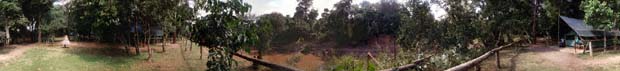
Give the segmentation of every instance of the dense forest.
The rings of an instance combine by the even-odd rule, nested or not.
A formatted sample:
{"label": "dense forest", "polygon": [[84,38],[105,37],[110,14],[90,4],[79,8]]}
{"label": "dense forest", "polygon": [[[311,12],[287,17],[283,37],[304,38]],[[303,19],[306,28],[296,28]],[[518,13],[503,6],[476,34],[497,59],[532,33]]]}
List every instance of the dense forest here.
{"label": "dense forest", "polygon": [[[355,59],[366,59],[365,52],[349,55],[327,54],[335,64],[323,69],[340,71],[377,70],[410,64],[413,60],[430,57],[428,62],[413,68],[413,70],[429,71],[443,70],[460,64],[473,59],[495,48],[512,43],[523,45],[536,43],[538,38],[548,38],[548,41],[560,41],[564,34],[568,33],[570,29],[561,21],[560,16],[582,19],[593,27],[611,31],[620,28],[617,24],[620,20],[620,1],[612,0],[405,0],[401,3],[397,0],[381,0],[375,3],[364,1],[360,3],[355,3],[351,0],[339,0],[332,8],[318,9],[312,8],[313,0],[296,0],[298,3],[292,16],[276,12],[265,14],[251,14],[253,6],[242,0],[71,0],[65,5],[57,5],[51,4],[60,0],[0,0],[0,24],[4,29],[1,36],[3,41],[6,45],[36,42],[40,43],[53,42],[54,37],[68,35],[72,41],[89,41],[109,44],[122,45],[123,50],[117,50],[121,53],[137,56],[147,54],[147,62],[153,59],[155,47],[149,45],[161,42],[163,53],[167,49],[162,43],[182,43],[177,40],[188,40],[189,47],[183,48],[186,50],[195,44],[200,50],[200,60],[204,49],[207,71],[220,71],[239,70],[239,59],[235,59],[235,55],[239,52],[245,52],[257,59],[263,59],[263,55],[267,55],[279,49],[299,50],[303,52],[318,52],[330,49],[345,49],[367,48],[378,51],[376,57],[356,63]],[[432,9],[431,5],[436,5],[445,10],[446,14],[435,18]],[[395,45],[384,48],[369,48],[380,43],[380,39]],[[141,49],[147,49],[146,53],[141,53]]]}

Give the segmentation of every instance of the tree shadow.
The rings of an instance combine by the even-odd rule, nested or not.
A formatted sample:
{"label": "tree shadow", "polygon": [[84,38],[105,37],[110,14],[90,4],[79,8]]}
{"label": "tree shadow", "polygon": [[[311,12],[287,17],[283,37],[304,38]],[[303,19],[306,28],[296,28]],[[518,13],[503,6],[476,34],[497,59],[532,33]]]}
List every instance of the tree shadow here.
{"label": "tree shadow", "polygon": [[516,64],[517,65],[516,63],[518,59],[519,56],[523,53],[527,52],[525,49],[521,48],[515,48],[511,50],[514,50],[515,55],[511,56],[509,60],[510,60],[510,65],[509,70],[512,71],[516,71],[516,66],[517,68]]}
{"label": "tree shadow", "polygon": [[119,67],[122,65],[133,64],[134,61],[145,59],[143,58],[142,58],[138,55],[131,55],[126,53],[124,49],[120,48],[107,47],[97,48],[87,48],[79,47],[75,47],[73,48],[65,48],[67,49],[66,52],[71,54],[76,55],[80,58],[79,59],[89,62],[98,62],[103,63],[107,65],[115,67]]}
{"label": "tree shadow", "polygon": [[14,46],[3,46],[5,47],[0,47],[0,54],[6,54],[14,50],[15,49],[17,48]]}

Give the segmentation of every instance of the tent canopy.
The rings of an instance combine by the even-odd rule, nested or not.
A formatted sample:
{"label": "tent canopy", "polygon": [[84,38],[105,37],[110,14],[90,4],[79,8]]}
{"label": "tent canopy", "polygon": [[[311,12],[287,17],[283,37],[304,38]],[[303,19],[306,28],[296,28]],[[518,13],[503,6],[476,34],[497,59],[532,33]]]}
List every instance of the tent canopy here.
{"label": "tent canopy", "polygon": [[560,16],[560,17],[570,28],[574,30],[575,34],[576,32],[578,36],[585,37],[601,37],[605,35],[612,36],[620,36],[620,31],[616,29],[609,31],[606,32],[601,29],[594,29],[591,25],[585,24],[584,20],[572,18],[564,16]]}

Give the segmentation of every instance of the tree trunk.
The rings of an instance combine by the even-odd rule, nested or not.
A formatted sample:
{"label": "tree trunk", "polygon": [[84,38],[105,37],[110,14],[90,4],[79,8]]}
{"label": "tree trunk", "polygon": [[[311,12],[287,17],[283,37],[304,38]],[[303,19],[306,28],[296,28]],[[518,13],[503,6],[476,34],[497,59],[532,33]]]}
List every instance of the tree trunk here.
{"label": "tree trunk", "polygon": [[188,39],[186,37],[185,40],[183,40],[184,43],[182,44],[186,46],[183,46],[184,51],[187,51],[188,46],[187,48]]}
{"label": "tree trunk", "polygon": [[8,45],[9,45],[11,40],[10,33],[10,26],[8,25],[5,26],[5,30],[6,34],[5,32],[6,40],[5,44]]}
{"label": "tree trunk", "polygon": [[173,32],[173,38],[172,43],[175,44],[176,44],[177,40],[177,32]]}
{"label": "tree trunk", "polygon": [[607,46],[607,34],[605,34],[604,37],[604,46],[603,44],[604,47],[603,52],[606,52]]}
{"label": "tree trunk", "polygon": [[194,43],[190,40],[194,38],[192,37],[193,35],[191,34],[194,34],[190,32],[189,35],[190,33],[189,43],[190,43],[189,47],[190,45],[189,50],[191,53]]}
{"label": "tree trunk", "polygon": [[130,51],[128,47],[129,46],[131,45],[128,45],[129,43],[127,39],[127,36],[125,35],[123,35],[122,38],[121,42],[122,40],[125,45],[124,46],[124,47],[126,54],[130,54]]}
{"label": "tree trunk", "polygon": [[[37,42],[40,43],[42,40],[41,30],[39,29],[37,30],[38,36]],[[37,28],[38,28],[38,27],[37,26]]]}
{"label": "tree trunk", "polygon": [[203,57],[203,46],[198,47],[200,48],[200,59],[204,58]]}
{"label": "tree trunk", "polygon": [[164,30],[164,35],[162,39],[162,43],[161,41],[162,45],[162,51],[165,52],[166,52],[165,48],[165,44],[167,43],[165,43],[168,35],[167,33],[166,35]]}
{"label": "tree trunk", "polygon": [[192,50],[192,48],[194,44],[190,41],[189,44],[190,42],[189,48],[190,53]]}
{"label": "tree trunk", "polygon": [[[265,48],[271,47],[270,46],[270,44],[271,40],[268,40],[266,44],[263,45],[265,46],[262,46],[258,48],[257,47],[258,53],[258,55],[256,57],[257,59],[262,60],[263,52],[264,54]],[[260,64],[254,63],[253,63],[251,67],[253,69],[258,69],[258,65]]]}
{"label": "tree trunk", "polygon": [[593,50],[592,45],[592,41],[588,41],[588,45],[590,56],[591,58],[593,55]]}
{"label": "tree trunk", "polygon": [[532,15],[533,13],[532,18],[532,27],[531,34],[534,39],[536,40],[534,40],[535,44],[537,40],[536,39],[536,33],[537,19],[536,15],[538,14],[538,8],[537,10],[538,6],[538,0],[533,0],[534,2],[533,3],[535,4],[532,4],[534,8],[532,8],[533,10],[531,11],[533,11]]}
{"label": "tree trunk", "polygon": [[138,38],[134,32],[134,39],[133,37],[134,42],[138,42],[136,43],[134,43],[135,49],[136,47],[135,51],[137,55],[140,55],[140,48],[142,45],[142,43]]}
{"label": "tree trunk", "polygon": [[152,51],[150,47],[151,40],[150,39],[152,38],[151,31],[150,32],[151,28],[149,24],[147,24],[146,37],[145,36],[147,43],[146,41],[147,52],[148,50],[148,55],[147,59],[150,63],[152,56]]}
{"label": "tree trunk", "polygon": [[[36,35],[32,35],[32,39],[31,42],[39,39],[39,38],[36,37]],[[37,22],[38,21],[35,21],[31,24],[34,26],[38,25]],[[36,30],[34,31],[40,31],[34,27],[32,27]],[[33,20],[35,20],[34,18]],[[36,34],[36,33],[35,32],[35,34]],[[37,40],[37,42],[38,42],[38,41]]]}

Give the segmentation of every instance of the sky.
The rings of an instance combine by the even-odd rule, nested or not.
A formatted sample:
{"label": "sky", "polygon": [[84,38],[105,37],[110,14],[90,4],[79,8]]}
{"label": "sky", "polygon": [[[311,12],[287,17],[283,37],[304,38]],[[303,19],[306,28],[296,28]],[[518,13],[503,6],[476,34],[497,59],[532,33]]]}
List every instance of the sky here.
{"label": "sky", "polygon": [[71,1],[69,0],[58,0],[54,2],[53,1],[53,5],[57,5],[56,6],[60,5],[64,5],[68,3],[69,2]]}
{"label": "sky", "polygon": [[[246,3],[252,5],[252,9],[250,13],[253,14],[258,15],[267,14],[275,12],[278,12],[282,14],[287,15],[293,16],[293,12],[294,13],[298,3],[297,0],[246,0]],[[313,4],[311,8],[319,10],[319,14],[323,12],[323,9],[327,8],[331,10],[333,10],[333,5],[341,0],[313,0]],[[446,13],[445,10],[438,5],[432,3],[431,8],[432,12],[435,19],[441,19],[443,15],[447,14]],[[371,3],[376,3],[381,1],[379,0],[353,0],[353,4],[358,4],[364,1],[368,1]],[[396,0],[400,3],[403,3],[407,0]]]}

